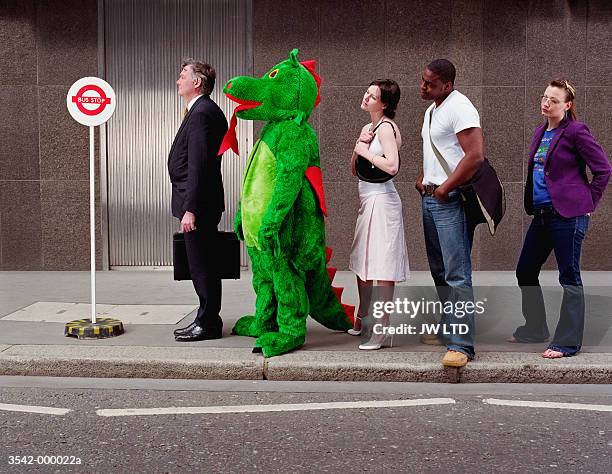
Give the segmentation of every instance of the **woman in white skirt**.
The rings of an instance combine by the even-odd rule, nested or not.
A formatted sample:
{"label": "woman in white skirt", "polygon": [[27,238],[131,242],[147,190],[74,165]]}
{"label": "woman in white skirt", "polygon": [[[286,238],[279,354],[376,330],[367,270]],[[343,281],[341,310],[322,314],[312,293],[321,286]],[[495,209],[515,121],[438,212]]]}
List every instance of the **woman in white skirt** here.
{"label": "woman in white skirt", "polygon": [[[375,285],[375,300],[392,300],[395,283],[406,280],[409,275],[408,259],[405,241],[401,201],[392,179],[382,183],[372,183],[359,179],[360,206],[350,258],[349,268],[356,274],[360,301],[353,329],[348,332],[353,335],[361,335],[362,319],[367,316],[373,291]],[[399,85],[393,80],[376,80],[371,83],[362,100],[361,109],[370,113],[371,122],[364,126],[353,152],[351,162],[353,175],[356,175],[356,160],[359,155],[381,170],[391,175],[397,174],[399,167],[399,149],[401,145],[401,136],[398,128],[393,120],[400,97]],[[389,326],[389,315],[377,316],[369,342],[359,345],[361,350],[375,350],[388,345],[389,338],[384,329]]]}

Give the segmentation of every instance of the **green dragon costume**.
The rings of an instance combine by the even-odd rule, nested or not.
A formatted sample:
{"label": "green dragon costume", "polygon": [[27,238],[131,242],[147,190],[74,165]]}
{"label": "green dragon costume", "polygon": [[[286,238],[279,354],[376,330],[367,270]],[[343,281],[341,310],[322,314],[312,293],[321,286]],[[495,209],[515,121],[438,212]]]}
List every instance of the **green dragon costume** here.
{"label": "green dragon costume", "polygon": [[241,317],[234,326],[233,334],[256,337],[253,352],[262,352],[265,358],[279,355],[304,345],[306,333],[306,319],[308,314],[327,328],[345,331],[352,327],[353,307],[339,303],[342,288],[332,288],[331,283],[335,270],[325,268],[332,252],[325,247],[325,230],[323,217],[326,213],[321,174],[318,144],[315,132],[307,120],[319,100],[320,79],[314,71],[315,61],[298,62],[298,50],[294,49],[286,60],[276,65],[260,78],[241,76],[230,79],[224,87],[224,94],[239,104],[230,122],[230,128],[221,146],[220,154],[230,148],[238,153],[235,131],[237,117],[247,120],[262,120],[267,122],[249,156],[243,179],[242,199],[235,220],[235,229],[240,239],[244,240],[252,263],[253,285],[256,295],[255,314]]}

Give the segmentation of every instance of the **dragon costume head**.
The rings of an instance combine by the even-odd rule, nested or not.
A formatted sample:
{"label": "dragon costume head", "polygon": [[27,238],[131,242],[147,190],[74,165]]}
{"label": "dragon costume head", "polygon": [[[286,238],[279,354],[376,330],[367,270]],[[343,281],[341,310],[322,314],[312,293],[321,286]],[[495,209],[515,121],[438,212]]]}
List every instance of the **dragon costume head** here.
{"label": "dragon costume head", "polygon": [[224,93],[232,100],[240,104],[249,106],[236,111],[238,118],[248,120],[278,121],[292,119],[300,123],[308,118],[319,99],[319,88],[320,80],[314,72],[314,61],[298,62],[298,49],[293,49],[287,59],[274,66],[260,78],[241,76],[234,77],[228,81],[224,88]]}
{"label": "dragon costume head", "polygon": [[288,59],[281,62],[274,66],[260,78],[245,76],[237,76],[229,80],[224,87],[224,92],[228,98],[239,104],[235,111],[230,122],[230,126],[219,152],[220,154],[230,148],[238,155],[237,141],[235,136],[236,116],[245,120],[260,120],[268,122],[277,122],[287,120],[294,120],[298,125],[308,120],[313,110],[318,104],[320,100],[320,90],[321,79],[315,72],[315,60],[298,62],[298,49],[293,49],[290,53]]}

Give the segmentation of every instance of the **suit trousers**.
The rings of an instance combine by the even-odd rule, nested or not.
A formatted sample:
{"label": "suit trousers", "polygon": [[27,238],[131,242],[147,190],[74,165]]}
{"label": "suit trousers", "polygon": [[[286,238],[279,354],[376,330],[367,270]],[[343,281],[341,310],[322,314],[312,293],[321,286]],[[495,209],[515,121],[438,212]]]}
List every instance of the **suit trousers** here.
{"label": "suit trousers", "polygon": [[184,234],[188,263],[194,287],[200,304],[195,322],[204,329],[216,332],[222,330],[223,323],[219,313],[221,308],[222,286],[214,261],[217,243],[217,225],[197,225],[195,230]]}

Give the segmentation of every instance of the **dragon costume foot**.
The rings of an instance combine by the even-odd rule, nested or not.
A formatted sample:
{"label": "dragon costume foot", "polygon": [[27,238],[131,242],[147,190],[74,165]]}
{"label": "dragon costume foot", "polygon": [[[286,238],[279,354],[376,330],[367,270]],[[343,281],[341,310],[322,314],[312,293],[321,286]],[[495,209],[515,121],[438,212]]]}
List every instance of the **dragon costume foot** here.
{"label": "dragon costume foot", "polygon": [[281,333],[265,333],[256,340],[253,352],[262,352],[264,357],[268,358],[280,355],[300,347],[305,343],[305,335],[293,336]]}
{"label": "dragon costume foot", "polygon": [[246,315],[237,320],[232,330],[232,334],[250,337],[258,337],[266,333],[279,331],[275,319],[268,320],[267,324],[262,324],[260,320],[256,316],[250,315]]}

